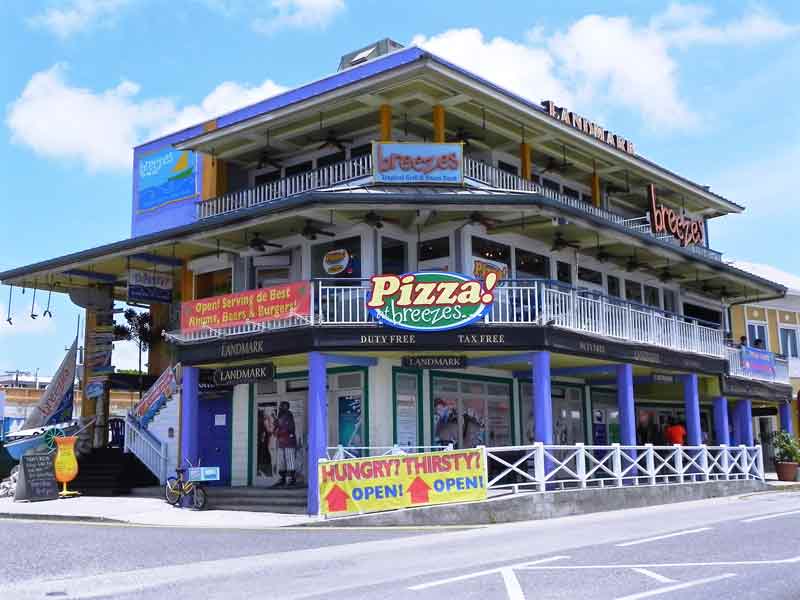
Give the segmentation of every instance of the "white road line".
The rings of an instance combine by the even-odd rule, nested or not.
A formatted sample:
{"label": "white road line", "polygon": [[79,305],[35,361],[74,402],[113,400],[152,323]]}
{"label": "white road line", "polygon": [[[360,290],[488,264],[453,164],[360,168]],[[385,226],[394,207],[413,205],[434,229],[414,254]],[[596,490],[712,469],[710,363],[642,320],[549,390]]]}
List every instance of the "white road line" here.
{"label": "white road line", "polygon": [[764,566],[794,564],[800,563],[800,555],[792,558],[769,560],[751,560],[729,561],[699,562],[673,563],[620,564],[586,565],[555,565],[539,566],[531,565],[514,567],[519,570],[550,570],[554,571],[563,570],[613,570],[643,568],[659,569],[664,568],[733,566]]}
{"label": "white road line", "polygon": [[509,600],[525,600],[524,594],[520,584],[512,568],[504,568],[499,572],[502,574]]}
{"label": "white road line", "polygon": [[749,523],[776,518],[798,514],[800,514],[800,510],[786,512],[767,515],[751,518],[740,521],[742,523]]}
{"label": "white road line", "polygon": [[667,577],[654,572],[648,569],[642,568],[633,568],[632,570],[643,575],[650,577],[661,583],[675,583],[678,581]]}
{"label": "white road line", "polygon": [[627,547],[650,542],[691,534],[707,531],[713,529],[710,527],[699,528],[691,530],[687,530],[659,536],[647,538],[619,544],[616,544],[617,547]]}
{"label": "white road line", "polygon": [[476,572],[449,578],[426,583],[413,586],[408,588],[409,590],[416,591],[454,582],[466,580],[489,574],[501,572],[506,569],[510,569],[523,568],[569,558],[568,556],[556,556],[548,558],[505,566]]}
{"label": "white road line", "polygon": [[659,588],[622,597],[617,598],[614,600],[639,600],[667,593],[718,581],[737,576],[731,573],[721,575],[687,582]]}

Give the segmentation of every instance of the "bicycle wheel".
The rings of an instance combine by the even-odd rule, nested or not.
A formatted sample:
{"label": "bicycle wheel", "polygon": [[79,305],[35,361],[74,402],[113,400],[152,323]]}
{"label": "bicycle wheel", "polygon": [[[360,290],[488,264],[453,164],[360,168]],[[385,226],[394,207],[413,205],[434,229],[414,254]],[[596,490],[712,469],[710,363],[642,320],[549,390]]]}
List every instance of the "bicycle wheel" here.
{"label": "bicycle wheel", "polygon": [[202,510],[206,506],[207,500],[207,495],[205,491],[201,486],[195,485],[194,489],[193,502],[194,508],[197,510]]}
{"label": "bicycle wheel", "polygon": [[180,502],[181,496],[180,483],[176,477],[169,477],[166,482],[165,487],[165,500],[171,505],[175,506]]}

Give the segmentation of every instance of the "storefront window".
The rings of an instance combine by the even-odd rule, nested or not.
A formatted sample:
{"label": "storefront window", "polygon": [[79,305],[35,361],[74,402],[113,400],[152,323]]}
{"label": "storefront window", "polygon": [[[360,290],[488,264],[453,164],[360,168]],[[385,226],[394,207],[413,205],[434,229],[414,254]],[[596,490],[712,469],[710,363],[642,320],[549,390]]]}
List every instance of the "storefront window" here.
{"label": "storefront window", "polygon": [[419,444],[418,422],[419,408],[419,373],[395,372],[395,379],[395,442],[401,446],[415,447]]}
{"label": "storefront window", "polygon": [[[551,392],[553,417],[553,444],[570,445],[584,441],[584,417],[582,391],[576,387],[566,387],[554,385]],[[533,390],[531,382],[521,382],[520,387],[520,401],[521,421],[523,428],[523,443],[531,444],[535,441],[535,425],[532,413],[532,398]]]}
{"label": "storefront window", "polygon": [[642,290],[642,284],[639,282],[629,280],[625,280],[625,289],[626,299],[632,302],[642,304],[643,299]]}
{"label": "storefront window", "polygon": [[606,445],[620,442],[619,411],[617,405],[616,392],[594,389],[591,392],[592,408],[592,443],[595,445]]}
{"label": "storefront window", "polygon": [[313,245],[311,250],[312,266],[312,277],[319,278],[361,278],[361,238],[356,236]]}
{"label": "storefront window", "polygon": [[448,271],[451,265],[450,260],[450,242],[449,237],[438,238],[419,242],[418,247],[418,262],[420,270],[439,270]]}
{"label": "storefront window", "polygon": [[520,249],[516,249],[515,253],[516,273],[516,278],[521,279],[550,279],[550,261],[548,257],[524,250]]}
{"label": "storefront window", "polygon": [[510,267],[510,246],[476,236],[472,236],[472,248],[473,256],[477,258],[482,258],[502,263]]}
{"label": "storefront window", "polygon": [[572,284],[572,268],[570,264],[562,261],[557,261],[557,281],[567,284]]}
{"label": "storefront window", "polygon": [[232,269],[228,268],[220,270],[197,274],[195,277],[195,299],[201,299],[232,293]]}
{"label": "storefront window", "polygon": [[381,238],[382,266],[382,273],[400,275],[408,272],[407,251],[407,243],[402,241],[397,240],[382,236]]}
{"label": "storefront window", "polygon": [[512,441],[510,410],[511,404],[511,383],[486,383],[481,381],[463,380],[453,378],[433,377],[433,445],[452,445],[457,448],[474,447],[480,445],[509,445]]}

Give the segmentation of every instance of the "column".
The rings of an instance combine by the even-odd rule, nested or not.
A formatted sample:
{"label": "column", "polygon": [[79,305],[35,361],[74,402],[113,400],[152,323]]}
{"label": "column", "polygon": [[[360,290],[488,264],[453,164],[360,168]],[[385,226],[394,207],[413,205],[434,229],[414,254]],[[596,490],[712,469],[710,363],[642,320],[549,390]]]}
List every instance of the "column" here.
{"label": "column", "polygon": [[599,176],[596,171],[593,171],[591,178],[591,184],[592,202],[594,206],[600,208],[602,203],[600,180]]}
{"label": "column", "polygon": [[445,143],[445,114],[444,107],[438,104],[433,107],[432,116],[434,133],[433,140],[436,143]]}
{"label": "column", "polygon": [[781,428],[790,435],[794,436],[794,428],[792,416],[792,406],[791,402],[785,402],[780,405],[779,409]]}
{"label": "column", "polygon": [[716,445],[730,445],[731,441],[730,438],[728,408],[728,401],[726,397],[717,397],[712,400],[713,407],[714,431],[715,431]]}
{"label": "column", "polygon": [[751,446],[754,444],[752,422],[752,402],[749,400],[739,400],[735,406],[733,423],[734,427],[734,438],[733,443],[736,445],[742,445]]}
{"label": "column", "polygon": [[535,352],[532,359],[533,401],[532,411],[535,427],[534,440],[549,445],[553,444],[552,402],[550,368],[550,352]]}
{"label": "column", "polygon": [[379,109],[380,131],[380,142],[389,142],[392,138],[392,107],[388,104],[382,104]]}
{"label": "column", "polygon": [[532,168],[531,153],[529,144],[522,142],[519,149],[520,155],[520,176],[526,180],[530,180],[532,175]]}
{"label": "column", "polygon": [[180,432],[181,452],[180,465],[186,466],[184,460],[196,465],[199,457],[199,371],[198,367],[182,366],[182,377],[180,401]]}
{"label": "column", "polygon": [[702,444],[702,439],[698,383],[698,376],[695,374],[684,375],[683,382],[684,398],[685,406],[687,435],[686,444],[690,446],[698,446]]}
{"label": "column", "polygon": [[620,432],[620,443],[624,446],[634,446],[637,444],[636,435],[636,427],[634,401],[633,374],[633,367],[629,364],[617,365],[616,372],[617,398],[619,414]]}
{"label": "column", "polygon": [[326,457],[328,420],[327,409],[327,383],[326,358],[320,352],[309,352],[309,359],[308,424],[308,438],[307,469],[308,476],[307,503],[308,514],[314,515],[319,513],[319,497],[318,464],[319,460]]}

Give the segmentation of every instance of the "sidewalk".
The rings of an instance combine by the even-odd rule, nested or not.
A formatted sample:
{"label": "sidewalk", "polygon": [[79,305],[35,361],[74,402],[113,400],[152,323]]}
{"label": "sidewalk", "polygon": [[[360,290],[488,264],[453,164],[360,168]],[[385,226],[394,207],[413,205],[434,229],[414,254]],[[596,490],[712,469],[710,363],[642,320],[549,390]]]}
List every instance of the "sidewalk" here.
{"label": "sidewalk", "polygon": [[113,522],[147,526],[170,526],[227,529],[266,529],[280,527],[304,525],[317,521],[318,517],[274,513],[214,510],[197,511],[187,508],[172,507],[163,500],[154,498],[108,497],[83,496],[69,499],[34,502],[15,502],[9,498],[0,498],[0,518],[71,520],[95,522]]}
{"label": "sidewalk", "polygon": [[786,482],[778,481],[776,472],[765,472],[765,481],[772,491],[800,491],[800,481]]}

